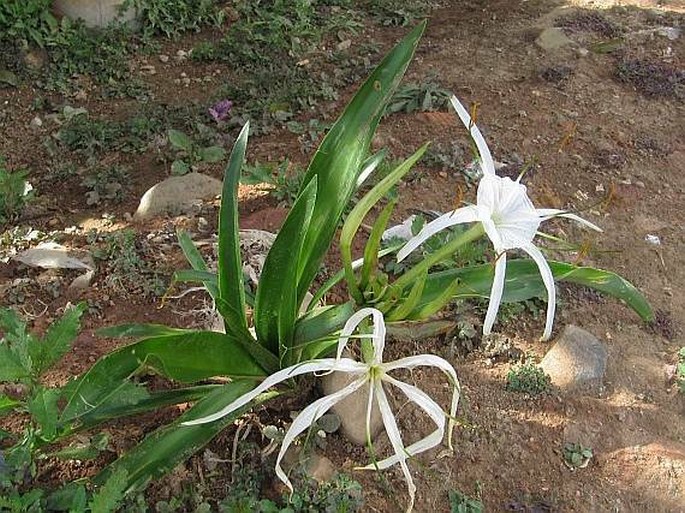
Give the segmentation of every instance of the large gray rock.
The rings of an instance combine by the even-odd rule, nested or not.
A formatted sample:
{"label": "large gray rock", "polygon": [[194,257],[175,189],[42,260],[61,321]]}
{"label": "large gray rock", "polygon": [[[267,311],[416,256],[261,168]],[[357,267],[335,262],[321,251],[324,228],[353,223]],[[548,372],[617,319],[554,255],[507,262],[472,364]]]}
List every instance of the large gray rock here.
{"label": "large gray rock", "polygon": [[181,176],[171,177],[151,187],[141,198],[139,206],[134,215],[134,219],[139,220],[147,219],[168,213],[176,214],[185,212],[194,204],[203,200],[209,200],[221,194],[222,188],[222,182],[209,176],[194,172]]}
{"label": "large gray rock", "polygon": [[[367,444],[366,417],[369,393],[369,386],[364,386],[355,392],[336,404],[332,409],[340,417],[342,433],[353,443],[362,446]],[[324,394],[328,395],[337,392],[354,381],[355,377],[346,373],[334,372],[321,377]],[[383,427],[380,411],[374,400],[370,422],[370,430],[371,440],[375,439],[380,433]]]}
{"label": "large gray rock", "polygon": [[608,355],[605,344],[590,333],[574,325],[568,325],[562,334],[540,363],[540,367],[550,376],[553,384],[566,391],[579,390],[591,391],[600,387],[605,373]]}
{"label": "large gray rock", "polygon": [[561,28],[554,27],[550,27],[543,30],[538,37],[535,42],[539,47],[546,51],[550,51],[562,48],[571,44],[572,40],[567,37]]}
{"label": "large gray rock", "polygon": [[90,27],[105,27],[114,20],[121,20],[127,22],[131,27],[135,28],[139,25],[136,21],[136,12],[134,6],[129,6],[126,10],[122,12],[124,0],[54,0],[53,7],[59,13],[73,19],[80,19],[84,20],[85,24]]}

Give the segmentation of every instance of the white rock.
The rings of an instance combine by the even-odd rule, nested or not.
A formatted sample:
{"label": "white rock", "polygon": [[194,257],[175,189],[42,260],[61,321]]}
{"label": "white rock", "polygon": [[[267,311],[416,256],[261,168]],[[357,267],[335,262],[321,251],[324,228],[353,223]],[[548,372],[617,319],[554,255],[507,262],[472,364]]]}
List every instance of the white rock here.
{"label": "white rock", "polygon": [[192,205],[202,201],[212,199],[221,194],[222,186],[221,181],[203,174],[193,172],[186,175],[171,177],[153,186],[144,194],[134,215],[135,220],[147,219],[168,213],[179,213],[187,211]]}
{"label": "white rock", "polygon": [[606,369],[608,354],[605,344],[590,333],[583,329],[574,325],[568,325],[562,334],[540,363],[540,367],[550,376],[553,384],[566,391],[577,390],[592,390],[601,386]]}
{"label": "white rock", "polygon": [[538,37],[535,42],[542,49],[547,51],[556,50],[571,44],[572,40],[568,38],[561,28],[554,27],[550,27],[543,30]]}

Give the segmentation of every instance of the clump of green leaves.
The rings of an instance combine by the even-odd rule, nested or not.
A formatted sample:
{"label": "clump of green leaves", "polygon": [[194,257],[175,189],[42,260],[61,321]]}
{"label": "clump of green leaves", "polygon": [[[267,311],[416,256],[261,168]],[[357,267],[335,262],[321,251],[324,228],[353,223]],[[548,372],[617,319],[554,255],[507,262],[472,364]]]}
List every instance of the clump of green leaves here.
{"label": "clump of green leaves", "polygon": [[203,163],[214,163],[222,161],[225,157],[225,151],[222,147],[213,145],[209,146],[204,146],[198,143],[182,132],[178,130],[170,129],[168,132],[168,138],[170,143],[177,152],[176,157],[171,166],[171,173],[174,175],[183,175],[189,172],[198,169]]}
{"label": "clump of green leaves", "polygon": [[35,474],[34,453],[46,444],[52,442],[60,435],[58,424],[58,402],[62,396],[62,390],[44,387],[40,378],[69,351],[80,329],[80,319],[86,308],[85,303],[66,309],[63,315],[49,326],[43,337],[28,332],[26,323],[11,309],[0,309],[0,382],[3,386],[0,392],[0,416],[16,410],[30,414],[30,423],[21,436],[0,432],[15,442],[4,454],[4,468],[0,474],[0,490],[10,488]]}
{"label": "clump of green leaves", "polygon": [[86,194],[86,203],[89,205],[94,205],[99,203],[104,200],[115,202],[119,202],[123,200],[124,184],[128,178],[128,171],[122,166],[115,165],[113,166],[98,166],[93,170],[82,180],[81,185],[86,187],[88,191]]}
{"label": "clump of green leaves", "polygon": [[241,183],[262,186],[272,196],[280,202],[284,202],[288,205],[292,205],[302,184],[304,174],[304,170],[296,166],[291,166],[290,162],[286,159],[278,164],[263,164],[257,161],[252,164],[244,164],[241,179]]}
{"label": "clump of green leaves", "polygon": [[216,0],[129,0],[135,7],[145,35],[163,34],[168,37],[175,37],[189,30],[199,31],[203,26],[219,26],[223,22],[226,12],[218,7]]}
{"label": "clump of green leaves", "polygon": [[59,30],[59,23],[50,11],[52,0],[25,0],[21,1],[10,1],[0,2],[0,39],[7,42],[16,41],[22,41],[42,47],[52,42],[52,39]]}
{"label": "clump of green leaves", "polygon": [[587,466],[593,456],[592,448],[586,447],[579,443],[566,443],[564,446],[562,451],[565,464],[572,469],[588,467]]}
{"label": "clump of green leaves", "polygon": [[407,0],[403,2],[398,2],[395,0],[370,0],[365,3],[364,9],[369,12],[377,23],[386,26],[408,26],[427,16],[432,3],[424,0]]}
{"label": "clump of green leaves", "polygon": [[506,386],[508,390],[525,393],[531,395],[538,395],[547,392],[551,389],[551,377],[547,374],[530,359],[524,363],[512,368],[507,375],[507,382]]}
{"label": "clump of green leaves", "polygon": [[32,198],[32,188],[26,178],[29,171],[23,170],[10,171],[6,168],[4,158],[0,155],[0,226],[19,215],[25,205]]}
{"label": "clump of green leaves", "polygon": [[449,490],[448,494],[450,507],[450,513],[483,513],[485,510],[480,496],[481,494],[480,487],[477,487],[477,497],[475,498],[470,497],[460,491],[455,489]]}
{"label": "clump of green leaves", "polygon": [[386,114],[391,114],[399,112],[410,113],[419,111],[424,112],[436,111],[445,109],[448,105],[452,93],[432,81],[428,80],[420,83],[411,83],[401,86],[394,95],[386,110]]}

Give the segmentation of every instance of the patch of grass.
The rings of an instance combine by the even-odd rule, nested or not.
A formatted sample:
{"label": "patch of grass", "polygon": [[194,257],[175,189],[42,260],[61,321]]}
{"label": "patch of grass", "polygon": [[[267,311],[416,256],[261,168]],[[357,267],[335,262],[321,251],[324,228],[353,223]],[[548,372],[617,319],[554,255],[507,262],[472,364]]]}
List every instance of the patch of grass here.
{"label": "patch of grass", "polygon": [[32,188],[26,178],[29,172],[25,170],[18,170],[12,171],[6,168],[4,157],[0,156],[0,226],[18,217],[26,204],[31,200],[33,193]]}
{"label": "patch of grass", "polygon": [[437,2],[432,2],[424,0],[407,0],[400,2],[393,0],[369,0],[364,3],[364,8],[372,17],[376,23],[385,26],[406,26],[411,25],[424,18],[429,14],[431,8],[436,6]]}
{"label": "patch of grass", "polygon": [[551,389],[551,378],[539,367],[530,359],[528,361],[511,369],[507,375],[507,379],[506,388],[511,391],[525,393],[531,395],[538,395],[547,392]]}
{"label": "patch of grass", "polygon": [[0,2],[0,40],[22,42],[44,47],[52,42],[54,37],[59,31],[59,23],[50,11],[52,0],[24,0],[20,1],[8,1]]}

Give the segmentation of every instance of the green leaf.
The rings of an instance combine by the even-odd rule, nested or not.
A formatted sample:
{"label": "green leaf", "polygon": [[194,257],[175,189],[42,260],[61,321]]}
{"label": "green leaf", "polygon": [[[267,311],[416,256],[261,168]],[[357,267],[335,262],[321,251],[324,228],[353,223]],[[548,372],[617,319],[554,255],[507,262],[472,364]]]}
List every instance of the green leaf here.
{"label": "green leaf", "polygon": [[61,422],[69,422],[96,408],[107,401],[111,401],[112,394],[131,376],[144,369],[181,382],[193,382],[218,376],[259,379],[265,376],[265,371],[234,338],[221,333],[206,331],[189,331],[175,335],[148,338],[118,349],[100,359],[79,381],[73,388],[61,417]]}
{"label": "green leaf", "polygon": [[29,351],[29,347],[37,342],[33,336],[26,332],[26,324],[17,314],[13,309],[0,309],[0,329],[5,333],[0,341],[0,382],[5,381],[11,382],[25,379],[31,376],[32,363]]}
{"label": "green leaf", "polygon": [[21,401],[11,398],[3,394],[0,394],[0,417],[14,410],[18,406],[22,404]]}
{"label": "green leaf", "polygon": [[271,352],[282,357],[291,345],[295,321],[299,312],[299,304],[297,296],[297,286],[301,264],[301,252],[310,222],[316,198],[317,178],[315,177],[298,197],[283,224],[265,260],[255,299],[254,322],[258,340]]}
{"label": "green leaf", "polygon": [[[177,230],[177,237],[184,255],[194,270],[202,272],[207,272],[208,268],[202,256],[190,237],[184,230]],[[216,276],[212,279],[203,280],[203,284],[212,298],[216,301],[220,297]]]}
{"label": "green leaf", "polygon": [[192,141],[189,136],[182,132],[171,128],[168,132],[168,138],[171,144],[178,149],[180,149],[188,152],[191,151],[193,145]]}
{"label": "green leaf", "polygon": [[218,231],[219,236],[218,249],[218,280],[219,296],[230,307],[225,313],[229,316],[224,318],[226,331],[237,337],[246,337],[248,341],[253,339],[247,328],[247,322],[245,312],[245,295],[242,266],[240,251],[238,201],[238,186],[242,167],[244,162],[249,133],[249,123],[246,123],[235,142],[224,176]]}
{"label": "green leaf", "polygon": [[111,513],[117,510],[126,493],[130,478],[126,469],[120,469],[108,475],[107,479],[103,481],[100,489],[94,494],[90,504],[91,511],[101,513]]}
{"label": "green leaf", "polygon": [[[216,390],[200,401],[172,424],[159,429],[146,437],[142,442],[106,468],[94,478],[94,482],[99,483],[106,481],[109,477],[123,471],[127,476],[125,489],[128,493],[141,489],[151,480],[159,477],[170,471],[183,461],[202,448],[227,426],[252,406],[247,406],[215,422],[190,426],[181,426],[180,423],[209,415],[228,405],[239,397],[250,391],[256,384],[251,381],[240,380],[227,384]],[[257,399],[257,403],[272,397],[274,394],[265,394]]]}
{"label": "green leaf", "polygon": [[[629,282],[615,273],[589,267],[579,267],[558,261],[548,261],[556,281],[565,281],[589,287],[614,297],[622,301],[635,311],[645,322],[653,318],[652,309],[642,294]],[[454,269],[430,274],[420,303],[425,304],[432,301],[451,283],[458,278],[460,283],[453,297],[489,297],[494,271],[492,264],[486,264],[468,268]],[[535,297],[546,297],[546,292],[536,264],[530,259],[516,259],[507,261],[505,285],[502,301],[507,302],[523,301]]]}
{"label": "green leaf", "polygon": [[426,25],[424,21],[411,31],[384,59],[363,85],[348,105],[345,111],[325,137],[307,169],[303,182],[302,191],[317,176],[318,190],[311,224],[307,233],[301,257],[302,270],[297,292],[298,302],[303,299],[319,269],[328,248],[336,232],[338,223],[357,186],[357,179],[374,133],[387,104],[404,74]]}
{"label": "green leaf", "polygon": [[181,176],[187,174],[190,170],[190,165],[182,160],[176,160],[172,162],[171,169],[171,174],[177,176]]}
{"label": "green leaf", "polygon": [[0,341],[0,382],[12,382],[21,380],[29,377],[30,373],[29,370],[25,368],[19,358],[4,341]]}
{"label": "green leaf", "polygon": [[100,433],[95,435],[85,443],[81,442],[74,443],[58,451],[49,454],[50,457],[55,457],[64,460],[78,460],[85,461],[97,458],[107,447],[110,438],[104,433]]}
{"label": "green leaf", "polygon": [[293,347],[299,347],[311,342],[330,336],[341,329],[349,318],[354,312],[353,302],[348,302],[340,305],[331,305],[309,311],[305,316],[301,318],[296,322],[293,340]]}
{"label": "green leaf", "polygon": [[[198,155],[201,160],[208,163],[213,163],[218,162],[224,159],[226,154],[225,150],[218,146],[211,146],[207,147],[201,148],[198,151]],[[244,126],[248,126],[247,124]]]}
{"label": "green leaf", "polygon": [[70,513],[81,513],[86,511],[87,497],[85,485],[72,482],[55,491],[47,497],[47,511],[67,511]]}
{"label": "green leaf", "polygon": [[346,279],[351,292],[358,304],[364,304],[364,299],[356,283],[356,279],[352,267],[352,255],[351,250],[353,239],[367,214],[380,199],[385,196],[396,183],[407,173],[426,151],[429,144],[425,144],[411,156],[402,163],[375,186],[358,202],[348,216],[343,226],[340,237],[340,247]]}
{"label": "green leaf", "polygon": [[32,373],[36,379],[63,357],[70,349],[80,330],[80,318],[87,308],[86,302],[80,304],[65,311],[61,318],[51,324],[41,341],[36,341],[29,345],[29,351],[33,365]]}
{"label": "green leaf", "polygon": [[383,234],[387,226],[387,224],[397,202],[392,200],[381,212],[375,222],[364,249],[364,253],[360,284],[360,288],[364,289],[368,286],[378,269],[379,253]]}
{"label": "green leaf", "polygon": [[60,390],[56,389],[47,389],[40,387],[28,401],[27,404],[28,410],[35,421],[40,426],[41,430],[40,434],[43,439],[50,441],[55,437],[57,426],[58,411],[57,402],[61,394]]}
{"label": "green leaf", "polygon": [[189,332],[189,330],[169,327],[165,325],[157,324],[125,324],[98,329],[95,335],[111,338],[143,338],[152,337],[173,336]]}

